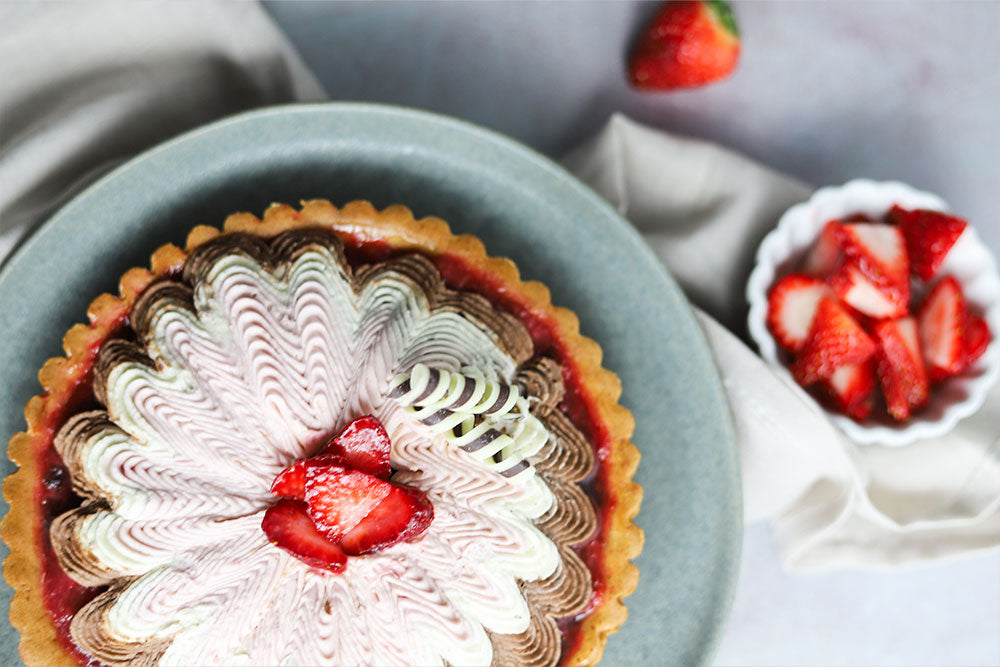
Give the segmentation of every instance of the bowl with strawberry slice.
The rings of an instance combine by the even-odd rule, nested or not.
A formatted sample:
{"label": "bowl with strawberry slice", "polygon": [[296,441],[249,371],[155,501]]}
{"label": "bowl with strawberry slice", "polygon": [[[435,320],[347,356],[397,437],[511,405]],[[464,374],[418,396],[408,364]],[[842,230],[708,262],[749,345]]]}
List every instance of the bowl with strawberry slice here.
{"label": "bowl with strawberry slice", "polygon": [[789,209],[762,242],[747,286],[749,331],[764,359],[806,389],[848,436],[858,443],[897,446],[945,434],[982,405],[989,390],[1000,376],[1000,279],[995,258],[967,221],[950,212],[943,199],[898,182],[856,180],[839,187],[820,188],[809,200]]}

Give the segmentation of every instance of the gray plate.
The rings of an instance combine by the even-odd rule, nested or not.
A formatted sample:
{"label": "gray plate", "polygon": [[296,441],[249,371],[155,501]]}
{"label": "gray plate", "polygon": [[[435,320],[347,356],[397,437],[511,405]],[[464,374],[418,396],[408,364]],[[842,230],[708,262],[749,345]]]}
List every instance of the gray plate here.
{"label": "gray plate", "polygon": [[[635,441],[643,456],[636,478],[646,491],[638,523],[646,533],[638,591],[628,599],[629,621],[607,643],[605,665],[708,664],[726,623],[738,568],[742,521],[739,479],[733,429],[718,377],[706,344],[683,295],[634,230],[602,200],[555,164],[505,137],[453,119],[405,109],[352,103],[279,107],[240,115],[189,133],[135,158],[82,193],[51,219],[11,258],[0,277],[0,369],[0,441],[24,427],[22,406],[39,389],[35,373],[47,358],[61,354],[60,339],[66,328],[85,318],[85,307],[98,293],[116,290],[118,277],[129,267],[147,265],[149,253],[164,242],[183,243],[187,230],[197,224],[219,225],[227,214],[240,209],[260,213],[270,203],[320,197],[339,203],[362,198],[380,207],[405,202],[417,216],[438,215],[456,231],[479,235],[491,254],[513,257],[525,277],[549,284],[555,302],[577,312],[583,333],[602,343],[605,366],[620,375],[624,386],[622,403],[636,415]],[[16,663],[17,632],[7,624],[0,631],[0,664]],[[2,586],[8,605],[11,590]]]}

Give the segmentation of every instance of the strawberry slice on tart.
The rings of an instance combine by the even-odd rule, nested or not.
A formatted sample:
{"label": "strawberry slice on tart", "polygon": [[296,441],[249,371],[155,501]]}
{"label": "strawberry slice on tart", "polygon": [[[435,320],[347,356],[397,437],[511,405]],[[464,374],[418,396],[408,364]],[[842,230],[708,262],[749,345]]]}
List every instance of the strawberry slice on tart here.
{"label": "strawberry slice on tart", "polygon": [[355,419],[330,441],[320,454],[309,459],[300,460],[280,473],[273,482],[270,490],[272,494],[285,498],[305,500],[306,470],[311,467],[335,465],[368,473],[386,481],[391,475],[390,459],[391,441],[381,422],[370,414]]}
{"label": "strawberry slice on tart", "polygon": [[323,453],[342,456],[348,467],[368,473],[381,479],[388,479],[391,474],[390,461],[391,442],[386,430],[378,419],[369,414],[355,419],[344,428],[328,445]]}
{"label": "strawberry slice on tart", "polygon": [[309,516],[318,530],[330,540],[338,542],[345,552],[351,555],[361,555],[385,548],[402,541],[411,541],[422,535],[433,519],[433,508],[423,492],[418,489],[385,481],[360,471],[349,471],[336,466],[307,468],[306,477],[306,500]]}
{"label": "strawberry slice on tart", "polygon": [[[271,492],[283,498],[266,512],[262,527],[272,542],[310,565],[331,572],[340,572],[346,565],[347,555],[358,556],[374,552],[404,541],[415,541],[426,531],[434,517],[433,507],[422,490],[388,481],[391,471],[389,464],[390,441],[382,424],[373,416],[367,415],[356,419],[337,435],[319,455],[299,461],[280,472],[272,483]],[[328,550],[322,542],[332,545]],[[339,565],[341,555],[345,565]]]}
{"label": "strawberry slice on tart", "polygon": [[347,555],[339,545],[329,540],[318,530],[308,514],[306,504],[297,500],[283,499],[265,511],[261,526],[271,543],[291,554],[312,567],[335,573],[344,572],[347,564]]}
{"label": "strawberry slice on tart", "polygon": [[343,456],[336,454],[323,454],[312,458],[301,460],[285,469],[276,476],[270,489],[270,493],[283,498],[305,501],[306,472],[310,468],[332,466],[349,467]]}
{"label": "strawberry slice on tart", "polygon": [[401,485],[394,485],[386,497],[353,528],[342,537],[340,543],[345,552],[351,555],[360,555],[373,552],[403,541],[412,541],[422,535],[432,521],[434,514],[433,508],[425,494],[417,489]]}
{"label": "strawberry slice on tart", "polygon": [[309,515],[319,531],[332,540],[337,541],[358,524],[389,495],[393,485],[361,471],[347,470],[339,466],[312,466],[306,469],[305,497]]}

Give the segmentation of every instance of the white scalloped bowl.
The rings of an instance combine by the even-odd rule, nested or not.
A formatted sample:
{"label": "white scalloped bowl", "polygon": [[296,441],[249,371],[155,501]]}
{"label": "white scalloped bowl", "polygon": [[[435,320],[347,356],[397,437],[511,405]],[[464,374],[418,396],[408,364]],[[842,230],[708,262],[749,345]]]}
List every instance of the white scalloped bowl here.
{"label": "white scalloped bowl", "polygon": [[[984,316],[993,337],[985,353],[964,373],[932,386],[928,405],[907,420],[898,423],[886,414],[875,415],[862,422],[825,408],[832,420],[852,439],[861,444],[905,445],[917,440],[940,436],[952,430],[960,420],[972,414],[981,407],[989,390],[1000,376],[1000,277],[995,259],[970,224],[948,254],[937,276],[953,275],[961,285],[970,308]],[[795,270],[827,221],[857,213],[878,219],[895,203],[904,207],[949,211],[947,204],[936,195],[916,190],[903,183],[854,180],[842,186],[820,188],[809,200],[792,207],[781,217],[776,228],[763,239],[756,256],[756,265],[749,278],[746,293],[750,306],[748,321],[749,330],[765,361],[790,378],[786,354],[779,349],[766,324],[767,293],[777,279]],[[915,286],[914,294],[919,301],[923,291]]]}

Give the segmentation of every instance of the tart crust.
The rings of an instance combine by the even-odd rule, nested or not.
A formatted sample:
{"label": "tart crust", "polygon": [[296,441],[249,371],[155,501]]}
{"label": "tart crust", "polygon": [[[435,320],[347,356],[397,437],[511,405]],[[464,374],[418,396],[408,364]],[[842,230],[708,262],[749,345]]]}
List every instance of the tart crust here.
{"label": "tart crust", "polygon": [[522,313],[546,325],[578,381],[607,449],[599,459],[599,474],[605,501],[600,532],[603,589],[594,607],[579,625],[577,639],[560,661],[568,665],[595,665],[601,658],[607,636],[619,629],[628,614],[622,599],[633,592],[638,582],[638,568],[629,561],[641,553],[644,533],[633,522],[641,501],[642,488],[631,479],[641,456],[630,440],[634,426],[632,414],[618,403],[622,385],[616,375],[601,367],[602,351],[596,342],[580,335],[578,318],[572,311],[552,305],[548,288],[536,281],[522,281],[512,260],[488,256],[481,241],[472,235],[453,235],[445,222],[433,216],[416,220],[405,206],[392,206],[380,211],[367,202],[353,201],[338,209],[326,200],[303,201],[299,210],[281,203],[270,206],[261,218],[245,212],[228,216],[221,230],[207,226],[196,226],[188,235],[184,249],[168,243],[153,252],[149,268],[134,268],[122,274],[118,296],[102,293],[87,308],[89,323],[72,326],[62,341],[67,356],[48,360],[37,374],[44,393],[30,399],[25,409],[27,428],[9,441],[8,455],[20,468],[3,481],[3,494],[11,508],[0,525],[0,534],[11,550],[4,562],[4,576],[15,592],[10,608],[10,623],[21,632],[19,650],[27,665],[72,664],[77,660],[63,649],[43,600],[39,547],[44,535],[37,498],[40,492],[39,454],[49,446],[77,387],[88,379],[101,344],[120,328],[140,294],[156,279],[177,273],[191,250],[221,234],[240,232],[268,238],[292,229],[318,227],[329,230],[353,243],[379,243],[393,251],[416,251],[434,258],[457,260],[469,270],[498,285]]}

